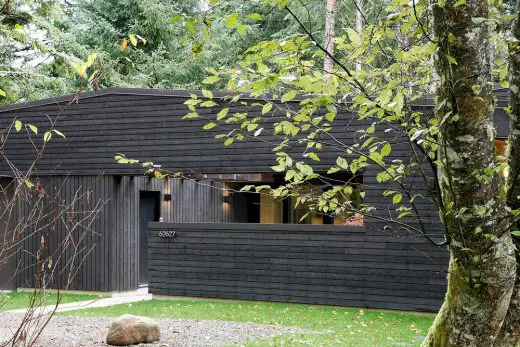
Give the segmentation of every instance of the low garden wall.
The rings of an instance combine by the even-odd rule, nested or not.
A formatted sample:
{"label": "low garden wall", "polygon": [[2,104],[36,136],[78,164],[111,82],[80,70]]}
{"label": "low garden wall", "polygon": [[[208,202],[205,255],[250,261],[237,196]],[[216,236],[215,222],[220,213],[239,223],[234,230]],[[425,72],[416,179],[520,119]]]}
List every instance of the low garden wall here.
{"label": "low garden wall", "polygon": [[419,237],[397,239],[380,232],[372,232],[365,227],[317,225],[197,223],[150,223],[149,250],[149,293],[160,295],[257,300],[425,311],[435,311],[440,307],[445,291],[448,254],[445,249],[435,247]]}

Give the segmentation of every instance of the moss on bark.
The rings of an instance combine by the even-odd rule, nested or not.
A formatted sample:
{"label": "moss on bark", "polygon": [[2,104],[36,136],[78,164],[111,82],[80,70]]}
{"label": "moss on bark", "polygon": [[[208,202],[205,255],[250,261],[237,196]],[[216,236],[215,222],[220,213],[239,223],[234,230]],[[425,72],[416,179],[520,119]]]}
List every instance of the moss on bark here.
{"label": "moss on bark", "polygon": [[476,18],[488,18],[488,2],[481,0],[469,0],[464,4],[449,0],[442,6],[434,5],[434,28],[439,47],[436,59],[436,69],[441,81],[438,91],[438,120],[445,120],[441,127],[440,139],[442,146],[440,158],[442,163],[440,183],[444,205],[449,207],[444,220],[448,236],[451,257],[448,278],[448,288],[444,303],[423,345],[428,346],[493,346],[507,314],[514,285],[516,262],[506,206],[506,199],[501,192],[502,179],[499,177],[495,157],[493,125],[492,80],[490,69],[489,46],[489,27],[483,22],[472,20]]}

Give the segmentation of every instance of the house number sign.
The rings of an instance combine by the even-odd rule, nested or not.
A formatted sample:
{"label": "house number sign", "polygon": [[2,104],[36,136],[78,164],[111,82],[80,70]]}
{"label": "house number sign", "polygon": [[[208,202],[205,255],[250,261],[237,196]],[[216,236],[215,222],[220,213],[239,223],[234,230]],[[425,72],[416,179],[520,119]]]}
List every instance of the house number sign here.
{"label": "house number sign", "polygon": [[158,235],[162,238],[174,238],[176,234],[176,232],[174,231],[162,230],[164,231],[159,231]]}

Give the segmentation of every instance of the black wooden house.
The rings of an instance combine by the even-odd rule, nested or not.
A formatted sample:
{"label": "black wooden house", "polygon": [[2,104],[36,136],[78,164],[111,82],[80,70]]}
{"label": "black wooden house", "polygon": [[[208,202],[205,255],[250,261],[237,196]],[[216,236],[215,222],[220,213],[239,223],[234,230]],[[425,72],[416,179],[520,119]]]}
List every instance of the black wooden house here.
{"label": "black wooden house", "polygon": [[[330,218],[312,216],[303,224],[294,224],[301,215],[290,203],[271,201],[269,197],[236,192],[243,184],[275,183],[281,179],[270,168],[275,162],[271,144],[262,135],[225,148],[214,132],[201,130],[206,120],[182,120],[190,94],[184,91],[144,89],[106,89],[101,91],[13,105],[0,110],[0,122],[3,129],[16,118],[38,126],[41,132],[49,126],[49,119],[59,118],[56,126],[66,137],[54,136],[42,159],[38,162],[36,176],[42,186],[61,195],[67,201],[80,189],[90,189],[91,201],[104,200],[101,215],[90,228],[94,231],[81,241],[88,252],[70,289],[104,292],[136,290],[140,285],[148,285],[152,294],[283,301],[397,309],[436,310],[444,297],[447,265],[446,248],[434,246],[422,237],[400,237],[384,231],[385,222],[369,218],[358,225],[345,225]],[[38,235],[26,241],[11,265],[21,268],[11,287],[34,287],[35,268],[30,250],[38,246]],[[2,151],[23,171],[34,156],[34,147],[22,131],[11,135]],[[118,164],[113,158],[118,153],[143,161],[151,161],[175,172],[182,172],[186,178],[159,179],[145,175],[142,166]],[[364,187],[364,201],[385,211],[388,201],[381,198],[384,187],[377,187],[375,173],[365,170],[356,183]],[[432,234],[440,234],[441,228],[435,206],[425,200],[419,203]],[[340,111],[335,121],[336,136],[343,141],[353,141],[355,133],[343,131],[353,116]],[[315,170],[326,170],[339,154],[334,149],[325,149]],[[0,176],[4,185],[12,179],[12,170],[0,160]],[[410,155],[408,148],[396,146],[392,154],[396,159]],[[506,136],[505,122],[499,122],[498,137]],[[232,111],[239,111],[248,105],[237,103],[231,106]],[[60,239],[59,227],[48,238]],[[215,115],[219,106],[201,112]],[[427,103],[415,106],[424,110],[433,108]],[[500,108],[497,117],[504,119]],[[19,218],[25,213],[22,205]]]}

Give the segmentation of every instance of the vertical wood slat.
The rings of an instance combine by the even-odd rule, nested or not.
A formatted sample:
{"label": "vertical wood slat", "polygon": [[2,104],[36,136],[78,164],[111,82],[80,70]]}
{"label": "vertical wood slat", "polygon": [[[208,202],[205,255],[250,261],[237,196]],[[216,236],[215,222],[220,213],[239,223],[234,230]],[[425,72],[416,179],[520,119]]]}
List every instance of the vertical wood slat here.
{"label": "vertical wood slat", "polygon": [[[98,218],[90,227],[92,231],[88,229],[87,220],[69,235],[73,241],[61,251],[61,260],[56,264],[60,277],[58,278],[58,271],[54,273],[51,286],[63,286],[71,270],[77,270],[77,275],[71,282],[70,289],[93,290],[107,290],[111,286],[107,283],[109,278],[106,267],[110,266],[108,247],[109,241],[107,230],[111,223],[103,217],[109,216],[110,202],[102,208]],[[74,200],[76,191],[81,198],[69,207],[73,218],[79,221],[96,206],[97,201],[108,199],[104,186],[109,182],[107,178],[97,179],[93,176],[50,176],[38,178],[51,197],[55,195],[66,204],[70,204]],[[26,240],[17,258],[21,260],[26,268],[17,278],[17,286],[33,286],[37,270],[34,266],[34,260],[30,254],[34,254],[39,248],[42,234],[35,234]],[[46,245],[49,253],[55,253],[68,233],[67,228],[69,227],[66,214],[56,224],[54,229],[45,230]],[[19,218],[26,218],[33,206],[26,202],[22,202],[23,209],[20,214]],[[72,263],[68,263],[74,254],[73,244],[75,244],[79,251]],[[46,202],[46,212],[62,207],[53,206]],[[87,197],[86,190],[92,190]],[[54,211],[51,217],[55,216]],[[94,246],[93,251],[89,251]]]}

